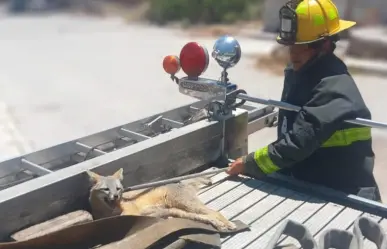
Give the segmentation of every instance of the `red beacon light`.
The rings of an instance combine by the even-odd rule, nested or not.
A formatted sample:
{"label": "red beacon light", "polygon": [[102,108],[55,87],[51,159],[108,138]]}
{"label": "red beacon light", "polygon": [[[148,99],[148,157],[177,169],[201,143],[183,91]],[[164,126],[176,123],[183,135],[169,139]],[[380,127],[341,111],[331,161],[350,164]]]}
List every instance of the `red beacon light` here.
{"label": "red beacon light", "polygon": [[196,42],[188,42],[182,49],[179,56],[182,70],[187,74],[188,78],[197,79],[202,73],[206,71],[209,63],[209,57],[207,49]]}
{"label": "red beacon light", "polygon": [[180,61],[178,57],[173,55],[169,55],[165,57],[163,61],[163,67],[165,72],[173,76],[179,71],[181,67],[180,65]]}

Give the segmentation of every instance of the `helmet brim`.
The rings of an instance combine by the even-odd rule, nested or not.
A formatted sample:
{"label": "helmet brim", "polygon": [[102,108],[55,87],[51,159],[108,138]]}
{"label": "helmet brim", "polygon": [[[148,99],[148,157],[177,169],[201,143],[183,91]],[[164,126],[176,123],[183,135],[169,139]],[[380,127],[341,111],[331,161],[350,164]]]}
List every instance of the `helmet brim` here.
{"label": "helmet brim", "polygon": [[[335,35],[356,25],[356,22],[352,21],[343,20],[339,20],[339,29],[336,30],[330,33],[329,36],[331,36]],[[324,39],[324,37],[310,41],[306,41],[296,42],[292,44],[288,44],[284,41],[282,40],[280,36],[277,36],[276,40],[279,44],[286,45],[291,45],[296,44],[294,45],[301,44],[308,44]]]}

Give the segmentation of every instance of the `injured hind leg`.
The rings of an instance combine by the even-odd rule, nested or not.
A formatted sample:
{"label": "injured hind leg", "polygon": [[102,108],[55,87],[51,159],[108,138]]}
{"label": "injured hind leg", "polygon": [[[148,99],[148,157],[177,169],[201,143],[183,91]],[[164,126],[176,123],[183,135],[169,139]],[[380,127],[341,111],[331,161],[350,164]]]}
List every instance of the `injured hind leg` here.
{"label": "injured hind leg", "polygon": [[219,212],[212,209],[208,207],[203,203],[201,201],[197,196],[179,195],[178,196],[174,196],[174,198],[169,203],[171,204],[168,206],[182,210],[183,210],[189,213],[204,215],[207,217],[210,217],[223,223],[224,223],[225,228],[226,227],[230,230],[235,229],[236,227],[234,223],[230,221]]}
{"label": "injured hind leg", "polygon": [[150,207],[141,212],[141,215],[143,215],[161,218],[167,218],[171,217],[178,218],[188,219],[211,225],[220,231],[228,231],[234,229],[235,229],[235,225],[231,222],[232,226],[229,226],[228,224],[214,216],[204,214],[200,214],[188,212],[187,211],[175,208]]}

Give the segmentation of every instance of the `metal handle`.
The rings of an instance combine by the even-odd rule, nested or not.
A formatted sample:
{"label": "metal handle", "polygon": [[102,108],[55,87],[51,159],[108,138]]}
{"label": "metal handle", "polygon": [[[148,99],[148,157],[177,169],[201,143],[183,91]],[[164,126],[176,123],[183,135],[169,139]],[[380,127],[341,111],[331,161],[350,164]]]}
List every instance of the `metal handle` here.
{"label": "metal handle", "polygon": [[[138,185],[125,188],[124,192],[129,191],[142,189],[162,186],[168,184],[180,182],[180,181],[194,178],[208,175],[221,173],[227,171],[228,167],[224,168],[218,169],[216,169],[209,171],[197,173],[192,174],[163,180]],[[236,161],[232,159],[228,159],[229,164]]]}
{"label": "metal handle", "polygon": [[185,180],[203,176],[220,173],[224,172],[228,169],[226,168],[220,168],[222,169],[217,169],[210,171],[206,172],[202,172],[188,175],[172,178],[164,180],[157,181],[149,183],[142,184],[125,188],[124,192],[128,191],[139,190],[139,189],[152,188],[178,182]]}
{"label": "metal handle", "polygon": [[[269,99],[265,99],[254,97],[252,97],[246,94],[241,93],[237,95],[237,98],[248,101],[261,104],[277,107],[281,109],[297,112],[301,110],[301,107],[284,102]],[[386,123],[378,122],[366,119],[358,118],[354,120],[345,120],[345,122],[365,126],[376,128],[387,129],[387,125]]]}

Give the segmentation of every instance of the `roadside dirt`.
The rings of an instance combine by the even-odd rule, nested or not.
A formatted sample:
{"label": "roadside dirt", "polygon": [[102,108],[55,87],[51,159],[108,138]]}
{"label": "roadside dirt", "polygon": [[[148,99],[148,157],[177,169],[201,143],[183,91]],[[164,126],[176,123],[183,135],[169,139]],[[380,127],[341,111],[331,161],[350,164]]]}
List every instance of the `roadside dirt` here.
{"label": "roadside dirt", "polygon": [[283,75],[283,71],[289,59],[286,47],[279,45],[272,50],[270,54],[258,55],[255,60],[255,67],[260,70],[264,70],[276,75]]}
{"label": "roadside dirt", "polygon": [[197,25],[186,27],[185,26],[185,31],[189,36],[200,37],[218,37],[224,35],[231,35],[235,36],[240,35],[243,31],[245,29],[253,29],[260,30],[261,24],[262,26],[261,21],[252,21],[244,22],[240,21],[242,22],[238,22],[235,24],[227,24],[205,25]]}

